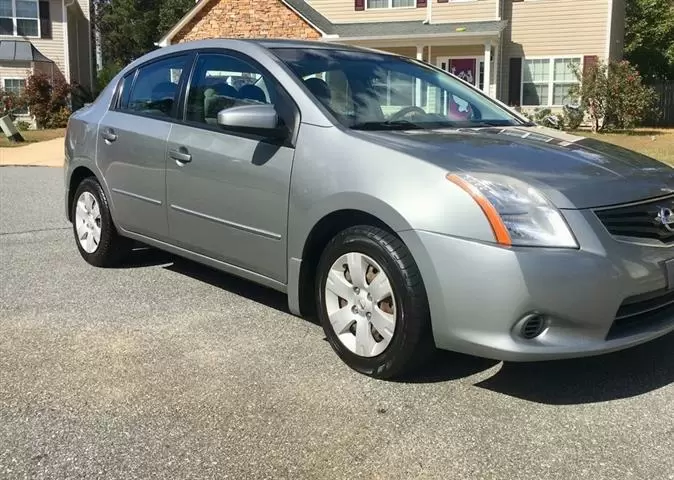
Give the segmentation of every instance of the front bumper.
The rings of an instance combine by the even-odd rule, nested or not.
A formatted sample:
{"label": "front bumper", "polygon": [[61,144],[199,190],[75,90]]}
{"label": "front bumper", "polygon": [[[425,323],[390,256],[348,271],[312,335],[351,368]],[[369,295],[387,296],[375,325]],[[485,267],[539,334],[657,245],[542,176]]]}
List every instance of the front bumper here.
{"label": "front bumper", "polygon": [[[398,233],[414,255],[423,277],[429,301],[434,336],[437,347],[459,352],[507,361],[535,361],[596,355],[626,348],[652,340],[674,330],[674,304],[653,310],[653,302],[643,302],[644,308],[650,304],[648,312],[632,316],[629,321],[617,320],[618,312],[625,312],[624,303],[670,292],[664,262],[674,257],[674,248],[618,241],[607,233],[591,211],[564,211],[565,216],[579,241],[580,249],[507,248],[424,231],[407,231]],[[519,321],[533,313],[546,317],[547,327],[541,335],[529,340],[520,336]]]}

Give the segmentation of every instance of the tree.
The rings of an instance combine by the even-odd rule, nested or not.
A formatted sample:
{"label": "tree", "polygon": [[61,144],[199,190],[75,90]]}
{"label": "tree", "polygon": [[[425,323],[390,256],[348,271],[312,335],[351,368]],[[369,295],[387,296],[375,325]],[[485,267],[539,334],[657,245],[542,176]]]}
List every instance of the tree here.
{"label": "tree", "polygon": [[674,81],[674,0],[626,0],[625,58],[636,66],[647,81]]}
{"label": "tree", "polygon": [[157,39],[162,37],[166,33],[195,5],[194,0],[163,0],[159,13],[159,26]]}
{"label": "tree", "polygon": [[103,58],[106,65],[111,64],[124,65],[156,48],[155,42],[187,12],[194,4],[194,0],[94,0],[95,13],[94,26],[100,33]]}

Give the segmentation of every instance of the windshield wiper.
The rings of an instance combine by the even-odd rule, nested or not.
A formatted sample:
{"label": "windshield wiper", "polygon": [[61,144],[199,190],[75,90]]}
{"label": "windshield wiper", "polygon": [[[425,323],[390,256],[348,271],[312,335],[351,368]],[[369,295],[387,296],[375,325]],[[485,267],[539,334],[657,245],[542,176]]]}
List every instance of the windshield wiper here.
{"label": "windshield wiper", "polygon": [[398,120],[392,121],[375,121],[355,123],[349,128],[359,130],[385,130],[389,129],[394,130],[404,130],[425,128],[422,125],[402,119]]}

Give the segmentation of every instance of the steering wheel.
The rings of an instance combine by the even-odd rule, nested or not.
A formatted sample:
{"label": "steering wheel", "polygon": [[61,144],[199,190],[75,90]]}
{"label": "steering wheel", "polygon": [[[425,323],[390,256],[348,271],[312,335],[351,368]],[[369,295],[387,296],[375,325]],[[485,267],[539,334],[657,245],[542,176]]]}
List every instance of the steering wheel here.
{"label": "steering wheel", "polygon": [[411,113],[420,113],[425,116],[426,114],[425,110],[417,106],[409,106],[403,108],[397,112],[391,115],[391,116],[388,120],[389,122],[393,122],[401,119]]}

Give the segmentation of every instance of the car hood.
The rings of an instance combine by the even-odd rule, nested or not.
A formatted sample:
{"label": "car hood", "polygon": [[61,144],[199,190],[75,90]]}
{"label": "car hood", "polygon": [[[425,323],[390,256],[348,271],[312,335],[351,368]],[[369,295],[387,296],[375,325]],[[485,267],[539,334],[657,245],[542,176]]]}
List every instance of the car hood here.
{"label": "car hood", "polygon": [[541,190],[558,208],[581,209],[620,204],[664,196],[674,192],[674,169],[647,156],[593,139],[575,136],[543,127],[489,127],[485,128],[358,132],[370,141],[446,168],[448,172],[498,173],[518,178]]}

